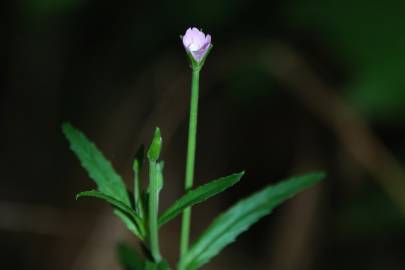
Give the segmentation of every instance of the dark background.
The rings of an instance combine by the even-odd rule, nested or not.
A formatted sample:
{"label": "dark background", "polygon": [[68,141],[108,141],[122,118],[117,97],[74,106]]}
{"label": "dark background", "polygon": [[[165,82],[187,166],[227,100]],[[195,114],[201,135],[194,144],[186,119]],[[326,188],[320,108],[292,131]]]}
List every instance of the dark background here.
{"label": "dark background", "polygon": [[[397,270],[405,268],[405,174],[403,166],[405,159],[405,32],[404,1],[332,0],[244,1],[240,0],[168,1],[40,0],[2,1],[0,116],[0,172],[0,269],[118,270],[114,248],[118,241],[136,242],[103,202],[92,200],[74,201],[75,193],[95,187],[75,158],[61,132],[61,123],[68,120],[80,128],[100,147],[129,185],[131,181],[131,162],[138,145],[149,142],[155,126],[160,126],[164,140],[163,158],[166,162],[166,176],[161,205],[163,209],[182,193],[186,144],[190,71],[179,36],[190,26],[200,27],[212,35],[214,47],[202,72],[196,176],[197,184],[244,169],[246,174],[242,182],[222,195],[194,208],[192,229],[194,238],[218,214],[240,198],[266,185],[295,174],[323,170],[329,174],[325,182],[298,196],[255,225],[203,269],[272,269],[276,270],[337,269]],[[179,219],[165,227],[161,233],[162,249],[173,265],[178,252]]]}

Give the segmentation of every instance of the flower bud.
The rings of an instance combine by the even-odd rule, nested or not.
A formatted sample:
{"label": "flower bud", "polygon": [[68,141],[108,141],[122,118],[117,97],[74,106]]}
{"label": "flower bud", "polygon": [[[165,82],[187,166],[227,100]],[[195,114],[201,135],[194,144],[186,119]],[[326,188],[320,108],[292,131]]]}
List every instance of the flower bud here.
{"label": "flower bud", "polygon": [[204,58],[207,54],[211,47],[211,36],[208,34],[206,35],[201,31],[194,27],[187,29],[187,30],[185,34],[182,38],[183,44],[188,54],[192,56],[193,60],[195,60],[197,64],[200,64]]}
{"label": "flower bud", "polygon": [[147,156],[150,161],[155,161],[159,158],[161,150],[162,144],[162,138],[160,133],[160,129],[157,127],[155,130],[154,136],[151,144],[147,153]]}

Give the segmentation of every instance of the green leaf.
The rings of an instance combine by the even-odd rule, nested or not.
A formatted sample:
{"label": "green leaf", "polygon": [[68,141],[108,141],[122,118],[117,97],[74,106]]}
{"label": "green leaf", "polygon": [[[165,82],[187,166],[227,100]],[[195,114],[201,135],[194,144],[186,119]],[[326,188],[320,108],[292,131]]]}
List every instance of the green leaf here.
{"label": "green leaf", "polygon": [[157,188],[159,192],[160,192],[163,187],[164,183],[163,172],[164,167],[164,163],[163,161],[156,163],[156,174]]}
{"label": "green leaf", "polygon": [[159,158],[161,150],[162,144],[162,139],[159,128],[156,128],[155,131],[153,139],[148,151],[147,154],[148,159],[152,161],[156,161]]}
{"label": "green leaf", "polygon": [[227,245],[235,240],[238,235],[245,231],[262,217],[270,213],[277,206],[281,203],[304,189],[309,187],[318,182],[326,176],[322,173],[316,173],[298,177],[294,177],[273,186],[269,186],[245,199],[242,200],[215,219],[211,225],[206,230],[197,240],[189,250],[179,264],[179,269],[184,270],[193,270],[198,268],[207,263],[223,249]]}
{"label": "green leaf", "polygon": [[108,195],[98,191],[92,190],[91,191],[87,191],[81,192],[76,195],[76,199],[83,197],[93,197],[102,199],[106,201],[116,208],[120,210],[131,217],[136,223],[142,236],[144,236],[144,228],[143,223],[141,219],[135,211],[122,202]]}
{"label": "green leaf", "polygon": [[140,256],[136,250],[129,246],[123,243],[120,243],[117,247],[117,251],[119,260],[122,266],[127,270],[145,270],[146,261]]}
{"label": "green leaf", "polygon": [[77,156],[81,162],[81,164],[87,171],[90,177],[96,182],[99,191],[106,195],[110,196],[124,203],[125,205],[130,206],[130,202],[126,188],[120,176],[116,173],[111,164],[103,155],[91,141],[89,141],[85,135],[74,127],[69,123],[65,123],[63,126],[63,131],[70,144],[70,148]]}
{"label": "green leaf", "polygon": [[202,202],[215,195],[227,189],[235,184],[240,180],[244,173],[244,172],[238,173],[223,177],[208,183],[188,192],[183,196],[179,199],[170,207],[163,213],[159,220],[159,224],[162,225],[166,223],[174,218],[181,213],[186,208]]}
{"label": "green leaf", "polygon": [[151,262],[149,261],[146,263],[145,270],[170,270],[169,264],[168,264],[166,260],[162,260],[161,262],[157,263]]}
{"label": "green leaf", "polygon": [[141,240],[143,241],[144,239],[143,235],[141,233],[138,228],[137,224],[125,213],[122,210],[116,209],[115,208],[114,213],[126,226],[127,226],[128,230],[132,232],[135,235]]}
{"label": "green leaf", "polygon": [[136,153],[134,159],[133,166],[133,170],[136,172],[141,172],[142,168],[143,168],[144,152],[144,146],[145,145],[141,144]]}

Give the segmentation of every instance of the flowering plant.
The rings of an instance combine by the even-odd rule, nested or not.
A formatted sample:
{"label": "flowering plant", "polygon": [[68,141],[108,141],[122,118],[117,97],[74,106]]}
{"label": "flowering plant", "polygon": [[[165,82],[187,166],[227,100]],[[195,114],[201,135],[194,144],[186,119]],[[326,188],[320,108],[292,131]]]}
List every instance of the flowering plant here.
{"label": "flowering plant", "polygon": [[[125,245],[120,245],[118,251],[120,259],[125,269],[136,270],[167,270],[171,268],[160,252],[159,243],[159,229],[182,213],[182,222],[180,244],[180,254],[176,269],[181,270],[191,270],[198,269],[208,262],[239,235],[264,216],[272,212],[275,207],[304,189],[309,187],[324,178],[324,173],[315,173],[288,179],[277,184],[265,187],[256,193],[240,201],[215,219],[190,247],[189,238],[191,215],[191,207],[231,187],[239,182],[244,172],[237,173],[212,181],[193,189],[196,142],[199,82],[199,74],[212,47],[210,35],[206,35],[196,28],[189,28],[181,39],[191,62],[192,77],[189,126],[185,181],[185,194],[159,215],[159,196],[164,184],[163,170],[165,164],[159,159],[163,141],[159,128],[156,128],[152,141],[146,153],[142,147],[138,152],[133,163],[133,187],[132,194],[126,187],[120,176],[116,173],[111,164],[85,135],[69,123],[63,124],[63,132],[70,143],[70,147],[80,160],[82,165],[87,171],[91,179],[95,181],[98,189],[78,193],[76,197],[94,197],[107,201],[114,209],[114,213],[140,241],[144,251],[142,256],[135,250]],[[148,164],[149,181],[146,189],[142,188],[140,178],[141,173],[144,169],[144,159]]]}

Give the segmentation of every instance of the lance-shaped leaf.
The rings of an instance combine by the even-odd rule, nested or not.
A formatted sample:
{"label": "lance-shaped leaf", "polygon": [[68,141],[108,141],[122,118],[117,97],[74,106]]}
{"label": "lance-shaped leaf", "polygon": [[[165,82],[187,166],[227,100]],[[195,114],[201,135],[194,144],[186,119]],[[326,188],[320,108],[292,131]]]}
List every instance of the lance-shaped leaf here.
{"label": "lance-shaped leaf", "polygon": [[134,220],[136,225],[138,226],[138,229],[141,235],[144,236],[145,229],[144,228],[143,223],[141,219],[135,211],[122,202],[108,195],[98,191],[92,190],[91,191],[87,191],[81,192],[76,195],[76,199],[80,198],[81,197],[93,197],[102,199],[106,201],[116,208],[120,210],[126,214]]}
{"label": "lance-shaped leaf", "polygon": [[140,256],[136,250],[126,244],[122,243],[120,243],[117,247],[117,251],[119,260],[121,264],[124,268],[126,270],[145,270],[146,262],[146,260]]}
{"label": "lance-shaped leaf", "polygon": [[128,206],[130,206],[130,202],[126,188],[120,176],[116,173],[111,164],[91,141],[81,132],[74,127],[69,123],[65,123],[63,126],[63,131],[70,144],[70,148],[77,156],[81,162],[81,164],[87,171],[90,177],[96,182],[99,191],[106,195],[110,196],[122,202]]}
{"label": "lance-shaped leaf", "polygon": [[121,210],[117,209],[114,209],[114,214],[127,226],[128,230],[132,232],[135,235],[142,241],[144,241],[144,237],[140,231],[138,226],[134,220],[129,217],[126,213]]}
{"label": "lance-shaped leaf", "polygon": [[197,240],[188,251],[179,264],[179,269],[186,270],[193,270],[198,268],[207,263],[223,249],[227,245],[235,240],[238,235],[245,231],[262,217],[270,213],[277,206],[281,203],[304,189],[309,187],[321,180],[324,176],[323,172],[299,177],[294,177],[273,186],[269,186],[245,199],[242,200],[218,217],[213,222]]}
{"label": "lance-shaped leaf", "polygon": [[229,188],[235,184],[240,180],[244,173],[244,172],[238,173],[223,177],[208,183],[188,192],[183,196],[179,199],[170,207],[163,213],[159,220],[159,224],[160,226],[166,223],[174,218],[181,213],[186,208],[202,202],[215,195]]}

